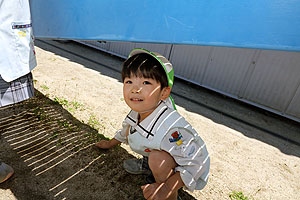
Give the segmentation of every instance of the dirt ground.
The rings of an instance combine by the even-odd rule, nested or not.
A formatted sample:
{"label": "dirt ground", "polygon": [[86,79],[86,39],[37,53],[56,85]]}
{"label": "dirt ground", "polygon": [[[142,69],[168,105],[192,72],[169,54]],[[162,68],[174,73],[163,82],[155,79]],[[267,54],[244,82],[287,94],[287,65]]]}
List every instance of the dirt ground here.
{"label": "dirt ground", "polygon": [[[12,106],[0,108],[0,158],[14,168],[15,173],[11,179],[0,185],[0,199],[36,200],[61,199],[99,199],[107,200],[126,199],[130,200],[143,199],[140,186],[145,184],[145,175],[129,175],[122,168],[123,160],[137,156],[126,145],[110,150],[98,150],[93,147],[94,143],[102,138],[110,138],[114,136],[115,131],[121,127],[121,123],[129,110],[122,97],[122,85],[120,81],[121,59],[74,42],[63,43],[58,41],[36,40],[36,47],[38,66],[34,69],[33,74],[35,81],[36,94],[34,98]],[[300,124],[185,82],[176,79],[172,94],[179,112],[189,121],[202,137],[206,143],[211,157],[211,166],[209,184],[201,191],[189,192],[185,190],[179,191],[183,200],[204,199],[218,200],[223,199],[230,199],[229,195],[233,192],[241,192],[250,199],[295,200],[300,199]]]}

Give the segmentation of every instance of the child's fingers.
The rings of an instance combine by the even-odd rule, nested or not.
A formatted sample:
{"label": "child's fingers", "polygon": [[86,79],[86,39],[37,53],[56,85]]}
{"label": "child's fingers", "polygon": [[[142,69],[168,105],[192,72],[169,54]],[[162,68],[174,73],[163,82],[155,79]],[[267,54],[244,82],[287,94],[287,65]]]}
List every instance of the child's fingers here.
{"label": "child's fingers", "polygon": [[151,192],[149,192],[149,189],[148,189],[150,185],[151,184],[147,184],[142,186],[141,187],[142,191],[143,189],[143,194],[145,198],[146,199],[147,199],[151,196]]}
{"label": "child's fingers", "polygon": [[107,141],[103,140],[99,141],[99,142],[95,144],[95,146],[102,149],[106,149],[107,147]]}
{"label": "child's fingers", "polygon": [[103,144],[102,140],[100,141],[99,142],[95,144],[95,146],[101,148],[102,146],[102,142]]}
{"label": "child's fingers", "polygon": [[143,190],[148,187],[149,187],[150,184],[146,184],[146,185],[141,186],[142,191]]}

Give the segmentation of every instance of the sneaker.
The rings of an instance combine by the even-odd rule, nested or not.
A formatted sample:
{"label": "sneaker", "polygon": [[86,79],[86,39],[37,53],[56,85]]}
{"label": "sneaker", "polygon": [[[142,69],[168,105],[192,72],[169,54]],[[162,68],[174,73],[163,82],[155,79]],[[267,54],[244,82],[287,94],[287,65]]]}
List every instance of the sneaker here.
{"label": "sneaker", "polygon": [[14,172],[13,168],[6,164],[2,162],[0,162],[0,183],[4,182],[5,181],[10,178],[13,174]]}
{"label": "sneaker", "polygon": [[150,174],[151,172],[151,171],[148,164],[148,157],[144,157],[141,159],[133,159],[125,160],[123,163],[123,167],[128,173],[133,174]]}
{"label": "sneaker", "polygon": [[147,184],[151,184],[156,182],[154,177],[152,173],[150,174],[146,177],[146,182]]}

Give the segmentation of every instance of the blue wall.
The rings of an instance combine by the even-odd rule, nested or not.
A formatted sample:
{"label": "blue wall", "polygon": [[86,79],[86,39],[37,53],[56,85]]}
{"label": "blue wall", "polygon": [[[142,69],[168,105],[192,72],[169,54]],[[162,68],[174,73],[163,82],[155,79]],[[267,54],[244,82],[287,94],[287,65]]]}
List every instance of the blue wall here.
{"label": "blue wall", "polygon": [[296,51],[300,51],[300,0],[183,0],[180,1],[172,0],[58,0],[30,0],[35,36],[38,38],[96,40],[117,41],[125,41],[155,43],[189,44],[194,45],[221,46]]}

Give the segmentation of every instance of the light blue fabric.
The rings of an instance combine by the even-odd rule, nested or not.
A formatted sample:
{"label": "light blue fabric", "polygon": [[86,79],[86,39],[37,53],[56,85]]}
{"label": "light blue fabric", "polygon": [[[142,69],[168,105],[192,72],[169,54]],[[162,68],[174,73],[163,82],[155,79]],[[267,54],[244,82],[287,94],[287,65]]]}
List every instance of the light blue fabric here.
{"label": "light blue fabric", "polygon": [[0,77],[0,107],[6,106],[12,104],[20,102],[30,98],[34,96],[34,87],[32,75],[33,74],[29,73],[8,83],[2,79],[1,74]]}
{"label": "light blue fabric", "polygon": [[0,29],[0,45],[1,49],[0,58],[0,74],[5,81],[10,82],[24,75],[29,73],[36,65],[36,61],[33,40],[34,40],[31,20],[30,9],[28,0],[0,0],[0,20],[1,24]]}

